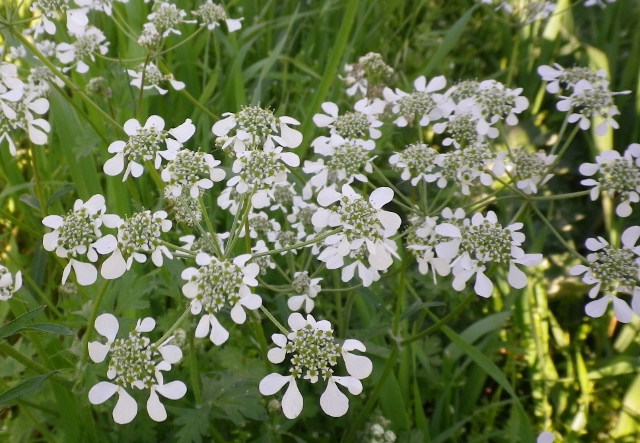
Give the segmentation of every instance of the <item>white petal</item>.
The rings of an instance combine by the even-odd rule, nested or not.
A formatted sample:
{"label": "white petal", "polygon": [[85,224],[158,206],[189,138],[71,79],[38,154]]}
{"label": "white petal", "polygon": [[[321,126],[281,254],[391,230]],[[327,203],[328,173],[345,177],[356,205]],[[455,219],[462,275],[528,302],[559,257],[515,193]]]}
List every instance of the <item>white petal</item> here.
{"label": "white petal", "polygon": [[263,378],[260,382],[259,386],[259,390],[262,395],[272,395],[276,393],[288,382],[293,378],[290,376],[286,376],[276,373],[271,373]]}
{"label": "white petal", "polygon": [[307,325],[307,322],[302,315],[303,314],[297,313],[293,313],[289,316],[288,320],[288,324],[293,331],[297,331],[301,329]]}
{"label": "white petal", "polygon": [[343,195],[331,188],[323,188],[319,193],[317,199],[318,203],[322,206],[328,206],[339,200]]}
{"label": "white petal", "polygon": [[173,400],[177,400],[181,398],[186,394],[187,390],[186,384],[181,381],[177,380],[165,384],[159,385],[155,387],[156,391],[166,398]]}
{"label": "white petal", "polygon": [[334,376],[332,377],[336,384],[339,384],[347,388],[349,392],[353,395],[358,395],[362,392],[363,386],[359,379],[349,376]]}
{"label": "white petal", "polygon": [[182,358],[182,351],[178,346],[174,345],[164,345],[158,349],[162,356],[164,361],[166,361],[171,364],[179,362]]}
{"label": "white petal", "polygon": [[515,266],[515,264],[511,261],[508,276],[508,281],[511,286],[516,289],[520,289],[524,288],[527,284],[527,278],[525,273],[521,270]]}
{"label": "white petal", "polygon": [[206,337],[208,335],[210,328],[211,323],[209,318],[213,316],[209,314],[204,314],[199,321],[195,331],[195,337],[200,338]]}
{"label": "white petal", "polygon": [[86,263],[82,262],[72,259],[70,263],[75,271],[78,284],[85,286],[93,284],[97,279],[97,270],[95,266],[90,263]]}
{"label": "white petal", "polygon": [[131,422],[135,417],[137,413],[137,404],[134,398],[129,394],[122,388],[118,389],[119,398],[117,403],[113,411],[113,418],[116,423],[121,424],[126,424]]}
{"label": "white petal", "polygon": [[268,360],[272,363],[276,364],[280,363],[285,360],[286,354],[286,350],[282,348],[278,347],[274,348],[273,348],[268,351]]}
{"label": "white petal", "polygon": [[364,356],[356,355],[347,352],[342,353],[347,371],[350,375],[358,379],[363,379],[367,377],[371,374],[372,370],[372,363],[370,359]]}
{"label": "white petal", "polygon": [[605,296],[601,298],[593,301],[589,303],[585,306],[585,311],[587,315],[594,318],[598,318],[602,316],[606,310],[609,302],[610,296]]}
{"label": "white petal", "polygon": [[219,322],[215,316],[211,315],[210,317],[211,327],[210,340],[217,346],[221,345],[227,341],[229,337],[229,333]]}
{"label": "white petal", "polygon": [[630,307],[625,301],[618,298],[619,297],[612,297],[613,301],[613,306],[616,318],[623,323],[628,323],[632,321],[634,314]]}
{"label": "white petal", "polygon": [[155,389],[151,389],[149,398],[146,405],[147,407],[147,411],[151,419],[157,422],[161,422],[167,419],[167,415],[166,410],[164,406],[160,401]]}
{"label": "white petal", "polygon": [[113,315],[109,313],[104,313],[97,317],[95,321],[95,328],[97,332],[101,335],[105,337],[111,342],[115,340],[117,333],[119,329],[119,324],[117,318]]}
{"label": "white petal", "polygon": [[374,208],[379,209],[383,206],[388,203],[393,199],[394,193],[392,189],[387,187],[381,187],[374,190],[369,197],[369,201]]}
{"label": "white petal", "polygon": [[106,401],[114,395],[118,389],[118,386],[114,384],[109,382],[104,381],[98,383],[91,388],[88,394],[89,402],[95,405],[104,403]]}
{"label": "white petal", "polygon": [[302,410],[303,406],[303,398],[297,386],[295,379],[291,376],[289,386],[283,397],[282,402],[282,406],[283,412],[286,417],[290,419],[294,419],[299,415]]}
{"label": "white petal", "polygon": [[476,282],[474,286],[475,292],[479,295],[486,298],[491,296],[493,291],[493,284],[489,278],[481,271],[476,272]]}
{"label": "white petal", "polygon": [[156,323],[154,319],[150,317],[146,317],[145,319],[139,320],[136,329],[139,332],[148,332],[152,331],[155,327]]}
{"label": "white petal", "polygon": [[[543,431],[537,438],[536,443],[553,443],[555,439],[555,435],[552,433],[547,431]],[[537,69],[540,70],[540,69],[541,68]]]}
{"label": "white petal", "polygon": [[340,417],[347,413],[349,403],[348,398],[337,387],[332,377],[329,377],[327,387],[320,399],[320,404],[324,412],[328,415],[334,417]]}
{"label": "white petal", "polygon": [[234,306],[231,310],[230,315],[233,321],[237,324],[243,324],[246,320],[246,313],[244,309],[240,303],[238,303],[234,305]]}
{"label": "white petal", "polygon": [[106,259],[101,268],[101,274],[103,278],[108,279],[115,279],[120,277],[126,272],[127,268],[127,264],[120,250],[116,249],[110,257]]}

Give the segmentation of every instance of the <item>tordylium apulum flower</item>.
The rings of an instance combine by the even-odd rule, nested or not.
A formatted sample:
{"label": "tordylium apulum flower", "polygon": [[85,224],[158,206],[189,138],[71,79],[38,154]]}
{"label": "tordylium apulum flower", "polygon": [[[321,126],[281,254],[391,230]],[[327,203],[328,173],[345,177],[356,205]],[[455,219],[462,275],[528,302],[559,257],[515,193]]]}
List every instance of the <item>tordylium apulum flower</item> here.
{"label": "tordylium apulum flower", "polygon": [[95,326],[98,333],[108,340],[105,344],[95,341],[88,344],[90,359],[96,363],[100,363],[110,356],[107,374],[108,381],[102,381],[93,386],[88,393],[89,401],[93,404],[102,404],[118,392],[118,400],[112,413],[115,423],[124,424],[131,422],[137,414],[137,402],[127,390],[149,390],[149,397],[146,404],[148,414],[155,421],[163,421],[168,417],[165,408],[160,401],[158,394],[173,401],[181,398],[187,393],[187,386],[181,381],[177,380],[165,383],[162,371],[169,371],[172,365],[182,360],[182,352],[178,346],[170,345],[171,337],[162,343],[152,343],[149,338],[140,334],[154,330],[155,320],[150,317],[138,320],[136,327],[126,338],[116,338],[119,330],[119,322],[114,315],[106,313],[96,317]]}
{"label": "tordylium apulum flower", "polygon": [[[128,141],[117,140],[109,145],[108,152],[116,155],[104,163],[104,171],[107,175],[114,176],[119,174],[124,170],[123,182],[130,174],[136,178],[141,176],[144,170],[143,162],[151,161],[156,169],[160,167],[163,157],[166,161],[174,159],[177,153],[182,147],[184,143],[192,137],[196,129],[189,118],[184,123],[175,128],[165,131],[164,127],[165,123],[163,119],[156,115],[151,115],[143,126],[134,118],[128,120],[124,125],[124,131],[129,137]],[[166,146],[167,150],[160,150],[163,142]],[[128,161],[127,165],[125,169],[125,161]]]}
{"label": "tordylium apulum flower", "polygon": [[199,338],[209,336],[211,341],[216,345],[220,345],[227,341],[229,333],[220,323],[216,316],[220,310],[227,306],[231,308],[230,315],[233,321],[238,324],[243,324],[246,319],[245,308],[252,310],[258,309],[262,304],[262,298],[250,290],[259,284],[256,278],[260,271],[259,265],[255,263],[246,264],[252,255],[247,254],[241,255],[231,260],[224,259],[220,260],[206,253],[199,253],[196,257],[197,268],[192,267],[185,269],[182,273],[182,278],[189,281],[182,288],[183,294],[191,300],[190,304],[192,314],[197,315],[204,311],[195,330],[195,336]]}
{"label": "tordylium apulum flower", "polygon": [[[341,280],[347,282],[352,279],[356,270],[365,287],[369,286],[380,278],[379,272],[384,272],[391,266],[397,247],[396,243],[389,238],[396,233],[401,223],[400,217],[395,213],[380,209],[393,199],[394,193],[391,188],[383,187],[374,190],[367,201],[349,186],[344,184],[341,193],[331,188],[323,188],[318,195],[318,202],[322,207],[313,214],[312,221],[315,228],[335,227],[342,226],[342,231],[326,238],[323,242],[323,248],[317,258],[326,264],[328,270],[342,268]],[[339,205],[332,206],[335,202]],[[345,263],[345,259],[351,263]]]}
{"label": "tordylium apulum flower", "polygon": [[634,143],[627,148],[622,156],[616,151],[606,151],[595,158],[596,163],[583,163],[579,169],[581,174],[587,176],[596,176],[596,179],[589,178],[581,181],[584,186],[593,186],[590,193],[591,200],[595,201],[602,190],[610,195],[618,194],[620,199],[616,209],[616,214],[621,217],[628,217],[632,212],[631,203],[638,203],[640,199],[640,144]]}
{"label": "tordylium apulum flower", "polygon": [[65,283],[72,268],[75,272],[77,280],[80,285],[89,285],[95,282],[97,278],[97,269],[93,264],[80,261],[78,257],[86,255],[90,262],[96,262],[99,254],[103,255],[111,252],[115,249],[117,242],[115,237],[110,234],[103,237],[100,229],[103,224],[108,227],[113,228],[117,226],[120,219],[117,215],[105,214],[106,209],[104,196],[96,194],[84,203],[79,199],[74,203],[74,207],[64,217],[57,215],[50,215],[44,218],[42,224],[54,230],[44,235],[43,244],[46,251],[55,251],[57,256],[63,258],[68,258],[69,262],[63,272],[62,283]]}
{"label": "tordylium apulum flower", "polygon": [[13,294],[17,291],[22,287],[22,275],[20,271],[17,272],[14,277],[8,269],[4,266],[0,264],[0,301],[6,301],[12,298]]}
{"label": "tordylium apulum flower", "polygon": [[507,279],[509,284],[516,289],[523,289],[527,283],[526,274],[515,265],[536,266],[542,262],[542,254],[525,254],[521,246],[525,239],[525,235],[518,231],[523,227],[523,223],[514,223],[504,228],[499,222],[496,215],[492,210],[485,216],[477,212],[471,219],[466,219],[461,222],[447,223],[441,223],[435,229],[437,233],[443,237],[451,238],[451,241],[443,241],[436,246],[438,257],[451,261],[452,273],[454,277],[453,288],[459,291],[464,289],[468,280],[475,274],[476,278],[474,289],[477,294],[483,297],[490,297],[494,287],[492,282],[485,273],[487,264],[492,262],[505,264],[509,266]]}
{"label": "tordylium apulum flower", "polygon": [[[277,333],[272,335],[272,339],[277,346],[268,352],[268,360],[275,364],[282,363],[289,354],[291,366],[289,375],[282,375],[278,373],[272,373],[263,378],[258,386],[262,395],[272,395],[279,391],[285,384],[289,385],[282,399],[283,414],[290,419],[294,419],[301,413],[303,406],[303,398],[297,386],[297,379],[307,379],[314,385],[320,378],[328,383],[320,399],[320,404],[323,411],[333,417],[343,416],[347,412],[349,405],[348,397],[339,390],[338,384],[345,387],[353,395],[358,395],[363,390],[360,380],[369,376],[372,370],[372,363],[367,357],[350,353],[353,351],[366,352],[364,344],[358,340],[348,339],[341,345],[336,342],[331,325],[327,320],[316,321],[310,314],[306,319],[299,313],[292,313],[287,321],[292,332],[287,335]],[[333,375],[340,358],[344,361],[349,376],[337,376]]]}
{"label": "tordylium apulum flower", "polygon": [[[582,275],[583,282],[589,285],[594,285],[589,292],[589,297],[594,300],[601,291],[605,294],[602,298],[589,302],[585,307],[585,312],[591,317],[598,318],[604,314],[610,301],[612,301],[615,315],[620,322],[627,323],[633,319],[633,312],[640,316],[640,288],[637,284],[640,280],[640,246],[636,246],[640,233],[640,226],[633,226],[626,229],[621,236],[622,248],[617,248],[611,245],[602,237],[590,238],[586,241],[586,247],[593,252],[586,256],[590,266],[577,265],[570,269],[570,275]],[[632,310],[627,303],[615,295],[620,292],[632,294]]]}

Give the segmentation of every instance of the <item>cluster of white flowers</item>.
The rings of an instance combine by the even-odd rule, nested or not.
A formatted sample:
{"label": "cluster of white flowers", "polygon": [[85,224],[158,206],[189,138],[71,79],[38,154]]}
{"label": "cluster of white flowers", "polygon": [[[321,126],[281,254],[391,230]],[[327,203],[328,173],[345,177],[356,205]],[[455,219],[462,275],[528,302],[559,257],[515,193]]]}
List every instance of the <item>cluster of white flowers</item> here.
{"label": "cluster of white flowers", "polygon": [[[591,238],[586,241],[586,247],[592,252],[587,256],[588,266],[582,265],[576,265],[569,271],[573,275],[583,275],[582,280],[589,285],[594,285],[589,292],[589,297],[594,300],[601,291],[605,294],[602,298],[592,301],[585,306],[586,315],[597,318],[604,314],[610,301],[612,302],[616,318],[621,322],[628,323],[633,319],[633,314],[640,315],[640,246],[636,246],[640,233],[640,226],[633,226],[626,229],[621,236],[622,248],[611,246],[603,237]],[[615,295],[620,292],[632,294],[632,310],[624,300]]]}
{"label": "cluster of white flowers", "polygon": [[583,163],[579,169],[581,174],[587,176],[596,176],[596,179],[591,178],[580,181],[584,186],[592,186],[590,194],[591,200],[595,201],[603,191],[610,195],[618,195],[620,200],[616,208],[616,214],[621,217],[628,217],[632,212],[631,203],[636,203],[640,201],[640,144],[634,143],[627,147],[623,155],[616,151],[606,151],[595,157],[596,163]]}
{"label": "cluster of white flowers", "polygon": [[205,253],[199,253],[196,258],[197,268],[188,268],[183,271],[182,278],[189,281],[182,288],[183,294],[191,300],[190,304],[192,314],[197,315],[204,311],[195,331],[195,336],[201,338],[209,335],[211,341],[216,345],[220,345],[227,341],[229,333],[216,318],[216,314],[227,305],[231,308],[230,315],[233,321],[238,324],[243,324],[247,318],[244,308],[252,310],[258,309],[262,304],[262,297],[252,292],[250,288],[258,285],[256,278],[260,269],[256,263],[247,263],[251,256],[247,254],[241,255],[232,260],[220,259]]}
{"label": "cluster of white flowers", "polygon": [[[96,194],[85,202],[79,199],[75,203],[73,209],[68,212],[66,216],[50,215],[44,218],[42,224],[54,230],[44,235],[43,246],[48,251],[54,251],[58,257],[70,259],[63,272],[62,283],[66,282],[72,268],[76,272],[77,281],[81,285],[89,285],[95,282],[97,278],[97,268],[93,265],[98,259],[99,254],[108,254],[115,250],[117,242],[115,237],[110,234],[103,237],[100,229],[103,224],[108,227],[115,228],[119,221],[119,216],[111,214],[105,214],[106,209],[105,200],[102,195]],[[86,256],[91,263],[83,262],[77,259],[81,256]]]}
{"label": "cluster of white flowers", "polygon": [[[177,127],[166,131],[164,129],[165,121],[157,115],[151,115],[143,126],[134,118],[128,120],[124,125],[124,131],[129,137],[128,141],[119,140],[111,143],[108,148],[108,152],[116,155],[104,163],[104,171],[107,175],[114,176],[119,174],[124,170],[123,182],[130,174],[135,178],[140,177],[144,170],[143,162],[151,161],[156,169],[160,167],[163,159],[168,160],[173,160],[185,142],[192,137],[196,129],[189,119]],[[163,142],[166,146],[167,150],[160,150]],[[125,170],[125,160],[128,162]]]}
{"label": "cluster of white flowers", "polygon": [[382,97],[382,92],[394,74],[394,70],[386,64],[380,54],[371,52],[359,58],[357,63],[345,65],[344,70],[346,75],[340,79],[348,86],[346,91],[347,95],[353,96],[359,93],[368,98]]}
{"label": "cluster of white flowers", "polygon": [[[160,70],[154,63],[151,62],[140,66],[138,71],[129,69],[127,72],[132,78],[130,84],[137,87],[145,90],[156,89],[158,93],[162,95],[166,94],[168,90],[164,89],[159,86],[160,83],[168,82],[175,90],[182,90],[185,86],[184,82],[181,82],[174,79],[172,74],[163,74]],[[144,80],[145,85],[141,84]]]}
{"label": "cluster of white flowers", "polygon": [[18,78],[18,71],[16,65],[4,62],[0,62],[0,107],[2,111],[0,115],[0,143],[4,140],[8,142],[10,154],[15,156],[17,152],[16,145],[12,138],[11,132],[18,129],[27,131],[30,141],[37,145],[47,144],[50,126],[47,120],[33,116],[45,114],[49,108],[49,102],[46,97],[49,91],[48,85],[44,87],[49,76],[49,71],[40,69],[31,71],[26,84]]}
{"label": "cluster of white flowers", "polygon": [[485,217],[477,212],[471,219],[465,218],[461,224],[445,223],[439,224],[436,228],[436,232],[442,236],[451,238],[451,240],[439,243],[436,247],[436,251],[439,257],[452,260],[453,288],[459,291],[464,289],[467,281],[475,274],[476,278],[474,289],[477,294],[483,297],[489,297],[493,291],[493,283],[485,274],[487,263],[498,263],[509,265],[507,281],[513,288],[522,289],[528,284],[526,274],[515,265],[538,266],[542,261],[542,254],[526,254],[521,247],[526,235],[518,231],[523,227],[523,223],[514,223],[504,228],[498,221],[496,214],[490,210]]}
{"label": "cluster of white flowers", "polygon": [[[277,347],[269,350],[268,359],[275,364],[282,363],[289,353],[292,366],[288,376],[272,373],[263,378],[258,388],[263,395],[273,395],[287,384],[289,385],[282,399],[282,411],[287,418],[295,419],[303,409],[303,398],[297,386],[297,380],[303,378],[314,384],[321,378],[328,383],[320,399],[320,404],[323,411],[333,417],[340,417],[347,413],[349,402],[348,397],[339,390],[338,384],[345,387],[353,395],[358,395],[362,390],[361,380],[369,376],[372,370],[372,362],[366,357],[350,353],[353,351],[366,351],[364,344],[356,339],[346,339],[342,345],[336,343],[330,323],[326,320],[317,321],[310,315],[305,319],[300,313],[294,313],[289,316],[288,323],[292,331],[288,335],[280,334],[272,334],[272,340]],[[334,368],[341,356],[349,376],[334,376]]]}
{"label": "cluster of white flowers", "polygon": [[318,195],[318,203],[322,206],[313,215],[312,222],[315,227],[320,228],[342,226],[341,231],[326,238],[323,242],[323,248],[318,256],[319,260],[326,263],[327,269],[342,269],[341,280],[347,282],[352,279],[356,270],[364,286],[369,286],[380,278],[379,272],[384,272],[393,264],[393,256],[397,257],[397,244],[389,238],[396,233],[401,223],[400,217],[395,213],[380,209],[394,198],[394,191],[387,187],[376,188],[367,201],[349,185],[343,185],[341,193],[331,188],[324,188]]}
{"label": "cluster of white flowers", "polygon": [[630,93],[632,91],[610,92],[609,87],[609,82],[604,71],[594,72],[584,67],[564,68],[557,63],[553,67],[544,64],[537,69],[541,79],[548,82],[547,91],[553,93],[561,92],[561,87],[570,92],[570,96],[560,96],[561,100],[557,104],[557,109],[563,112],[569,112],[568,123],[578,123],[582,131],[591,128],[591,119],[595,118],[603,120],[595,128],[595,133],[600,136],[605,135],[609,127],[617,129],[620,125],[612,118],[620,113],[614,102],[614,95]]}
{"label": "cluster of white flowers", "polygon": [[101,381],[91,388],[88,394],[89,400],[92,404],[102,404],[117,393],[118,400],[112,414],[115,422],[119,424],[130,423],[137,414],[137,404],[135,399],[128,393],[127,389],[149,390],[149,398],[146,405],[149,416],[156,421],[163,421],[168,417],[165,408],[160,401],[158,394],[172,400],[181,399],[186,393],[188,387],[181,381],[177,380],[166,383],[162,372],[171,371],[171,365],[179,362],[182,358],[182,352],[178,346],[170,344],[171,337],[161,343],[151,343],[150,339],[140,334],[152,331],[155,327],[155,320],[150,317],[138,320],[136,327],[127,338],[116,338],[119,330],[119,323],[116,317],[108,312],[97,317],[95,323],[96,331],[108,340],[105,344],[95,341],[88,344],[90,358],[96,363],[102,363],[110,354],[107,377],[110,381]]}

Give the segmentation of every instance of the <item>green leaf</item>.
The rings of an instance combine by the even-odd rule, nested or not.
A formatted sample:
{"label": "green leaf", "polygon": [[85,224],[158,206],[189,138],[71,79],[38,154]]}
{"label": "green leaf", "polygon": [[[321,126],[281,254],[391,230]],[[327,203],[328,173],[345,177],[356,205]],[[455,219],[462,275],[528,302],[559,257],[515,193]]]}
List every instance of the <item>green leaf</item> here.
{"label": "green leaf", "polygon": [[525,442],[534,442],[535,438],[534,432],[528,417],[517,395],[507,379],[500,369],[489,359],[459,335],[455,333],[452,329],[445,325],[441,329],[448,338],[491,377],[514,399],[517,412],[520,417],[520,435]]}
{"label": "green leaf", "polygon": [[461,36],[473,12],[478,8],[479,4],[478,3],[467,11],[450,29],[435,53],[424,68],[419,70],[423,75],[428,76],[435,68],[444,64],[444,60],[446,56],[453,48]]}
{"label": "green leaf", "polygon": [[39,314],[44,310],[46,306],[44,305],[26,313],[1,327],[0,328],[0,338],[5,338],[13,335],[23,329],[24,325]]}
{"label": "green leaf", "polygon": [[7,403],[12,400],[30,393],[40,388],[45,380],[52,376],[59,371],[53,371],[47,374],[31,378],[1,394],[0,395],[0,405]]}
{"label": "green leaf", "polygon": [[175,415],[174,423],[181,427],[176,434],[177,439],[177,443],[202,443],[202,437],[208,434],[210,407],[208,404],[201,407],[193,409],[186,409],[170,408]]}
{"label": "green leaf", "polygon": [[29,331],[44,332],[52,334],[57,334],[71,336],[77,336],[74,332],[63,326],[62,325],[45,323],[46,324],[38,324],[27,326],[21,329],[22,330]]}
{"label": "green leaf", "polygon": [[446,304],[442,302],[426,302],[416,301],[403,312],[400,317],[400,322],[408,318],[415,313],[426,307],[442,306]]}
{"label": "green leaf", "polygon": [[54,192],[54,193],[49,199],[46,205],[48,209],[55,201],[59,199],[65,195],[76,190],[78,188],[74,185],[67,185],[60,189]]}
{"label": "green leaf", "polygon": [[30,194],[24,194],[20,195],[19,200],[30,206],[40,212],[41,210],[40,203],[35,196],[34,196]]}

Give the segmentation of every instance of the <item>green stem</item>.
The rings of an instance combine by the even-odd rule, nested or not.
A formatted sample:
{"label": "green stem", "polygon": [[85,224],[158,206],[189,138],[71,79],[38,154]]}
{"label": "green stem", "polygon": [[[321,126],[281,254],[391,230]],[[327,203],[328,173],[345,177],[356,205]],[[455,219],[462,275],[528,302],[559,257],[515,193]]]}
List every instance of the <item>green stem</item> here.
{"label": "green stem", "polygon": [[[26,356],[11,346],[5,341],[0,341],[0,352],[14,359],[20,363],[38,374],[43,375],[52,372],[51,370],[41,364],[36,362],[30,357]],[[72,382],[64,378],[58,374],[54,374],[51,378],[54,382],[69,390],[71,390],[73,386]]]}
{"label": "green stem", "polygon": [[261,305],[260,309],[265,316],[270,319],[270,320],[284,335],[288,335],[290,331],[285,328],[282,325],[267,309],[262,306]]}
{"label": "green stem", "polygon": [[268,255],[271,255],[295,249],[298,249],[311,244],[317,243],[317,242],[342,231],[342,228],[337,228],[326,233],[307,241],[299,243],[286,247],[265,252],[254,254],[253,257],[255,258]]}
{"label": "green stem", "polygon": [[170,337],[180,324],[187,316],[190,312],[190,305],[187,306],[187,307],[181,315],[172,325],[165,333],[156,343],[156,345],[160,345]]}
{"label": "green stem", "polygon": [[400,346],[405,346],[413,342],[421,339],[432,333],[448,323],[451,319],[455,317],[468,305],[471,300],[475,298],[475,294],[469,294],[456,308],[436,323],[430,327],[413,336],[406,339],[400,342]]}
{"label": "green stem", "polygon": [[535,204],[530,205],[530,206],[543,222],[550,230],[552,233],[568,251],[577,257],[583,262],[586,262],[586,259],[580,254],[570,245],[567,242],[541,212],[536,206]]}

